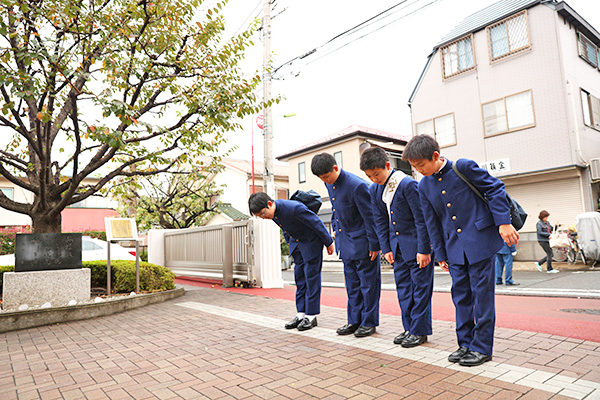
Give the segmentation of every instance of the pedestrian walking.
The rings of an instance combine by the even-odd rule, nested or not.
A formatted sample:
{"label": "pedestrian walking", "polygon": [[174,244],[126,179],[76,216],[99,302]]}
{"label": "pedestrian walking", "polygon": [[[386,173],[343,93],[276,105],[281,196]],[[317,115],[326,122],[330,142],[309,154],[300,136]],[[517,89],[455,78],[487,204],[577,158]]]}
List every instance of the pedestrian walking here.
{"label": "pedestrian walking", "polygon": [[548,222],[549,212],[543,209],[539,214],[539,219],[536,224],[537,239],[538,243],[542,248],[546,254],[546,256],[536,262],[536,267],[540,273],[542,270],[542,266],[545,262],[547,265],[547,273],[557,273],[560,271],[552,267],[552,259],[553,251],[549,243],[550,234],[554,231],[554,227]]}

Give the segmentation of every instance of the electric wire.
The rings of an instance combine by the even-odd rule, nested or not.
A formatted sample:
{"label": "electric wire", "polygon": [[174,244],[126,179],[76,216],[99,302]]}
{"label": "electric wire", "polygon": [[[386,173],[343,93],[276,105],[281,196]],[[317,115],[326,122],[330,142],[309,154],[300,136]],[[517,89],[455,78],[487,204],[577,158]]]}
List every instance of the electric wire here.
{"label": "electric wire", "polygon": [[[240,25],[235,32],[231,37],[230,40],[236,36],[237,36],[241,29],[245,26],[246,26],[247,22],[250,18],[253,15],[263,2],[263,0],[259,0],[257,4]],[[261,12],[262,12],[260,9],[252,19],[256,19]]]}
{"label": "electric wire", "polygon": [[[289,75],[298,76],[299,72],[306,67],[311,64],[351,44],[372,34],[397,22],[404,18],[414,14],[433,4],[443,1],[444,0],[433,0],[428,3],[411,12],[404,15],[363,35],[348,42],[325,53],[301,66],[296,70],[285,75]],[[307,53],[303,58],[315,52],[316,49],[311,52]],[[279,69],[285,65],[282,65],[276,69]],[[411,4],[416,4],[419,0]],[[276,78],[277,79],[281,79],[284,77]]]}

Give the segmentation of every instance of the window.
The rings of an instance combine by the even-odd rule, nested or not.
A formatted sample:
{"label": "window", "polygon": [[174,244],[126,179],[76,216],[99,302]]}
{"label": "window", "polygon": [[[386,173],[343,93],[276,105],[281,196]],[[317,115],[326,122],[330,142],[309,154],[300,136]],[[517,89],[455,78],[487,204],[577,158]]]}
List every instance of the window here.
{"label": "window", "polygon": [[14,189],[12,188],[0,188],[0,189],[5,196],[11,200],[14,200]]}
{"label": "window", "polygon": [[472,35],[456,41],[441,48],[443,77],[447,78],[475,68],[474,56],[472,42]]}
{"label": "window", "polygon": [[488,27],[487,28],[490,54],[491,62],[504,57],[529,48],[531,47],[529,42],[527,17],[526,10]]}
{"label": "window", "polygon": [[306,177],[305,162],[302,162],[298,164],[298,169],[299,183],[302,183],[306,182]]}
{"label": "window", "polygon": [[535,125],[531,91],[526,91],[491,102],[482,105],[482,111],[483,115],[485,136],[489,136],[521,129],[527,128]]}
{"label": "window", "polygon": [[578,48],[579,56],[594,67],[598,68],[600,59],[600,52],[597,46],[596,46],[585,36],[580,32],[578,32]]}
{"label": "window", "polygon": [[426,134],[435,137],[441,148],[442,147],[456,144],[456,140],[454,118],[454,114],[453,113],[445,115],[416,124],[416,134]]}
{"label": "window", "polygon": [[343,168],[342,161],[342,152],[340,151],[334,153],[334,157],[336,161],[336,164],[340,167],[338,168]]}
{"label": "window", "polygon": [[586,91],[582,89],[581,92],[582,104],[584,119],[585,124],[596,129],[600,130],[600,99],[595,97],[591,95]]}

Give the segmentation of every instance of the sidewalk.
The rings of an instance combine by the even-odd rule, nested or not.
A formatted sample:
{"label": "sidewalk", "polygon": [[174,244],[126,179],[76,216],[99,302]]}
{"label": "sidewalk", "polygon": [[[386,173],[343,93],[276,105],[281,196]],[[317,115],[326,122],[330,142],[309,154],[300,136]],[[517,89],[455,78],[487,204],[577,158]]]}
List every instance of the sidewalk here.
{"label": "sidewalk", "polygon": [[449,363],[446,358],[456,348],[453,322],[434,320],[434,334],[425,345],[409,350],[391,343],[401,324],[399,316],[382,314],[377,333],[368,338],[340,337],[334,331],[346,319],[345,308],[323,306],[318,318],[319,326],[309,331],[285,330],[282,325],[296,312],[293,301],[270,297],[267,289],[226,289],[186,286],[186,294],[177,299],[105,317],[0,334],[0,399],[351,399],[600,399],[600,343],[512,329],[496,328],[494,360],[478,367],[468,368]]}

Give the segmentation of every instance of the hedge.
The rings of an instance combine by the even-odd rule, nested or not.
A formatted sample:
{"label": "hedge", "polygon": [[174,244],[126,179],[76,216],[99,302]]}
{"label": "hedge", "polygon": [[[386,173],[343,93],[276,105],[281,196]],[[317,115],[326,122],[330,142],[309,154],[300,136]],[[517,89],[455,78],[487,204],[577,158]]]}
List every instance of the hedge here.
{"label": "hedge", "polygon": [[[176,275],[168,268],[145,262],[140,262],[140,290],[143,292],[152,292],[169,290],[175,288],[174,280]],[[136,286],[135,261],[116,260],[111,262],[111,279],[112,293],[128,293],[136,290]],[[91,269],[91,288],[101,287],[106,289],[107,267],[106,261],[84,261],[82,267]],[[14,271],[14,266],[0,266],[0,294],[2,291],[3,273]]]}

